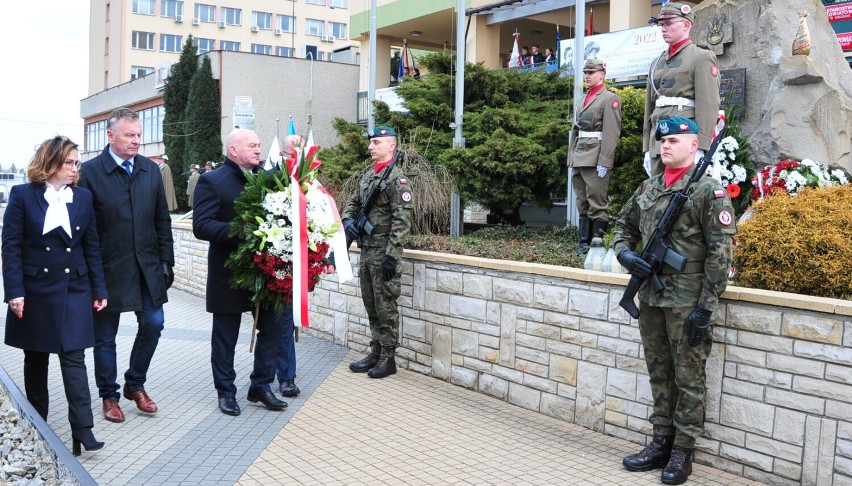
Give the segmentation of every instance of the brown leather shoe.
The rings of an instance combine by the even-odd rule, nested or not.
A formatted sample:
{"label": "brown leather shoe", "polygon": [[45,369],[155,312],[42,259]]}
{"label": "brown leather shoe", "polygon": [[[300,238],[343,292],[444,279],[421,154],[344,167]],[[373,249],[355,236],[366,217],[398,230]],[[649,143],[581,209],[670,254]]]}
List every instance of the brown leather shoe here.
{"label": "brown leather shoe", "polygon": [[156,403],[150,398],[144,390],[140,390],[132,391],[128,390],[126,383],[123,389],[124,397],[135,402],[138,409],[145,413],[156,413],[158,410]]}
{"label": "brown leather shoe", "polygon": [[119,405],[118,401],[107,399],[103,399],[103,412],[104,418],[108,421],[116,423],[120,423],[125,421],[125,416]]}

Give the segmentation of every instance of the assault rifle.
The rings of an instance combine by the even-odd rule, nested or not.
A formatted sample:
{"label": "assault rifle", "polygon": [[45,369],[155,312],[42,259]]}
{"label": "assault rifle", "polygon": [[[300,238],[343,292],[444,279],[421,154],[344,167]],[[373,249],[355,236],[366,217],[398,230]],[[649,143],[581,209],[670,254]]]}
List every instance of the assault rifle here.
{"label": "assault rifle", "polygon": [[[684,271],[687,262],[686,258],[672,250],[669,240],[672,228],[683,206],[689,199],[691,186],[703,177],[720,142],[722,130],[725,124],[724,115],[720,115],[715,128],[715,136],[704,157],[700,159],[693,173],[683,189],[673,194],[664,213],[644,249],[641,258],[650,265],[652,270],[649,275],[654,291],[658,293],[665,289],[664,285],[658,275],[664,263],[679,271]],[[633,318],[639,318],[640,312],[634,301],[634,297],[646,279],[632,275],[619,303]]]}
{"label": "assault rifle", "polygon": [[[379,194],[385,190],[385,183],[397,161],[401,153],[397,150],[390,164],[384,170],[380,180],[376,185],[374,185],[366,197],[362,202],[360,210],[353,223],[358,232],[359,236],[357,240],[359,248],[361,245],[361,234],[371,235],[373,231],[373,225],[368,219],[367,215],[372,206],[375,199]],[[353,240],[347,233],[346,242],[346,247],[349,248]]]}

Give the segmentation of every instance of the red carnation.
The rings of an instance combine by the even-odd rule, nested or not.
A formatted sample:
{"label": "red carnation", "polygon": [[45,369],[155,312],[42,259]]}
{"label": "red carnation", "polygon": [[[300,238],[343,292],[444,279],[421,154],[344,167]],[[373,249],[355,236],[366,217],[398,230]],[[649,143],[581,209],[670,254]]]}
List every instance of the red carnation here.
{"label": "red carnation", "polygon": [[726,189],[727,192],[729,196],[733,199],[737,198],[740,194],[741,191],[739,185],[735,184],[729,184]]}

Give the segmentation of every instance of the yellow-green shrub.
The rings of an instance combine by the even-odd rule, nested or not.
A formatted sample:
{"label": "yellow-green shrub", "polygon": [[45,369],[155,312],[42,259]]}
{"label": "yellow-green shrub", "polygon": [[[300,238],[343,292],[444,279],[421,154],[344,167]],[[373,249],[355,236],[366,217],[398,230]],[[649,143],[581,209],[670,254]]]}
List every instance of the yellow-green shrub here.
{"label": "yellow-green shrub", "polygon": [[825,188],[803,190],[793,197],[782,194],[768,197],[753,206],[754,214],[750,219],[740,224],[734,256],[736,270],[735,283],[741,286],[835,298],[852,298],[852,184]]}

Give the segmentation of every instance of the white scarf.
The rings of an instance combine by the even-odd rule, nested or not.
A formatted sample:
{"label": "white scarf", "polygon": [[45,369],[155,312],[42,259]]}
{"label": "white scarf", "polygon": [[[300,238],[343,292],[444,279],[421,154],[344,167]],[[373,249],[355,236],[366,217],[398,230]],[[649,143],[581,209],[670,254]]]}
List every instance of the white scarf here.
{"label": "white scarf", "polygon": [[48,182],[44,196],[49,205],[45,215],[45,220],[42,234],[46,234],[50,231],[58,227],[63,228],[70,238],[73,236],[71,231],[69,215],[67,205],[73,202],[73,190],[65,184],[61,189],[55,190]]}

